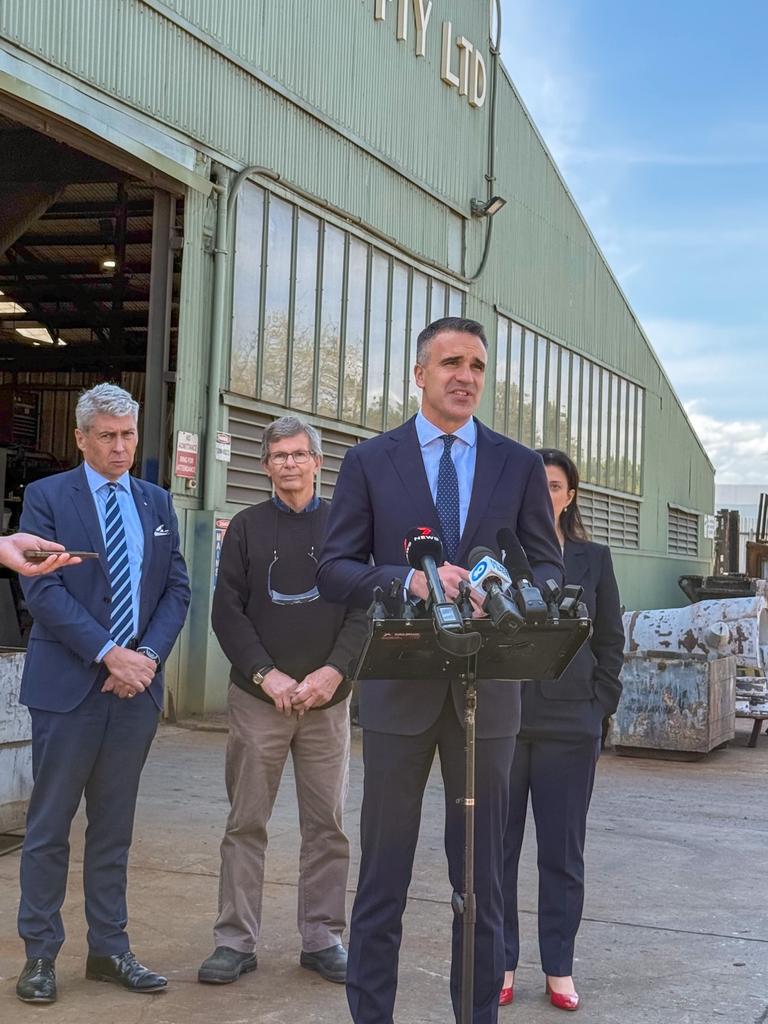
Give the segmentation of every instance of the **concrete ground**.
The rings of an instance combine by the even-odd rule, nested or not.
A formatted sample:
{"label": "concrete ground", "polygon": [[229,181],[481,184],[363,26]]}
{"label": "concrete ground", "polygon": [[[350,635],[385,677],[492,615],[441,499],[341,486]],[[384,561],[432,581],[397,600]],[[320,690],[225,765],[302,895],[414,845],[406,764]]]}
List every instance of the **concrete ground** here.
{"label": "concrete ground", "polygon": [[[739,722],[736,743],[696,764],[623,758],[607,752],[600,764],[589,826],[587,899],[574,973],[582,999],[579,1024],[764,1024],[768,1021],[768,921],[765,880],[768,863],[768,737],[761,737],[755,750],[745,748],[749,724]],[[286,773],[271,826],[264,927],[258,971],[227,987],[200,986],[196,981],[197,966],[209,952],[217,891],[218,847],[227,808],[223,782],[224,735],[165,726],[159,732],[143,779],[130,870],[129,899],[132,946],[144,963],[169,975],[168,992],[145,997],[84,979],[84,922],[80,879],[83,823],[79,818],[73,832],[70,886],[64,912],[69,937],[58,959],[59,1002],[51,1007],[26,1007],[14,998],[14,983],[24,955],[15,931],[19,853],[0,858],[0,1021],[69,1024],[251,1024],[336,1024],[348,1019],[343,987],[327,983],[298,966],[299,945],[295,925],[298,826],[290,769]],[[396,1017],[398,1024],[447,1024],[452,1020],[447,983],[451,913],[442,846],[442,795],[436,771],[430,781],[405,926]],[[546,1024],[563,1018],[545,999],[537,955],[535,850],[528,831],[520,876],[524,953],[518,973],[516,1003],[498,1014],[503,1023]],[[347,819],[355,850],[349,896],[351,902],[357,866],[356,836],[362,781],[359,732],[354,745]]]}

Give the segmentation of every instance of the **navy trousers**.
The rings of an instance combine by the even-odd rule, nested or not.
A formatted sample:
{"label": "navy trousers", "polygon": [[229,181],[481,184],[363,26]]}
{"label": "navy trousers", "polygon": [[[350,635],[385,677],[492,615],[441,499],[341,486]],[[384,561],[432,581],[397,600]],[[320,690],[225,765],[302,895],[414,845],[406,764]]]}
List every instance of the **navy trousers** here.
{"label": "navy trousers", "polygon": [[97,955],[116,955],[128,951],[126,892],[126,875],[140,775],[157,727],[158,709],[147,692],[130,699],[101,693],[99,684],[75,710],[63,714],[30,708],[32,723],[33,786],[21,859],[21,897],[18,919],[19,933],[25,943],[27,957],[55,959],[65,937],[60,911],[65,897],[69,860],[69,837],[71,822],[85,793],[87,822],[83,875],[89,951]]}
{"label": "navy trousers", "polygon": [[518,864],[524,833],[529,792],[536,827],[539,878],[538,909],[539,944],[542,968],[545,974],[557,977],[572,975],[575,938],[580,924],[584,897],[584,849],[587,815],[600,748],[600,737],[579,736],[556,738],[531,738],[522,731],[517,740],[510,781],[509,813],[504,841],[504,923],[506,970],[515,970],[519,957],[519,934],[517,900]]}
{"label": "navy trousers", "polygon": [[[361,861],[357,892],[351,916],[347,978],[347,996],[354,1024],[392,1024],[402,926],[420,823],[422,798],[436,749],[440,754],[446,809],[445,842],[450,883],[454,891],[463,891],[464,813],[461,801],[464,791],[464,732],[449,694],[438,721],[424,733],[408,736],[363,731],[364,791],[361,813]],[[515,741],[513,737],[477,740],[475,830],[475,887],[477,904],[474,1024],[495,1024],[504,969],[502,885],[503,835],[507,811],[509,778]],[[461,966],[461,918],[454,916],[452,939],[451,998],[457,1015]]]}

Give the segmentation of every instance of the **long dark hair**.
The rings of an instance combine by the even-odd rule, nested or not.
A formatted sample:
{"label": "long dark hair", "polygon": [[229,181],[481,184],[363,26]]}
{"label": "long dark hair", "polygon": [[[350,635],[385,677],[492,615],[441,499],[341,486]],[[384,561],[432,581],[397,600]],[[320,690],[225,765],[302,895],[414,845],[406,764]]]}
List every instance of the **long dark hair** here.
{"label": "long dark hair", "polygon": [[566,477],[568,490],[574,492],[574,496],[560,516],[559,528],[565,538],[574,541],[588,541],[589,537],[583,523],[578,505],[578,494],[580,479],[577,467],[573,460],[564,452],[558,449],[550,448],[537,449],[545,465],[553,465],[562,470]]}

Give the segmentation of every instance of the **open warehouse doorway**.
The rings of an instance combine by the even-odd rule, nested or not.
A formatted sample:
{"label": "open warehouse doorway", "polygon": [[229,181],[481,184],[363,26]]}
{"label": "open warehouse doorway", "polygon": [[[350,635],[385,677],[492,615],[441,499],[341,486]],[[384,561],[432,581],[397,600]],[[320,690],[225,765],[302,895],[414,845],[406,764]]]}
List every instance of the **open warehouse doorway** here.
{"label": "open warehouse doorway", "polygon": [[140,445],[134,474],[167,487],[170,480],[179,293],[183,228],[183,190],[123,156],[104,143],[70,125],[60,125],[0,93],[0,487],[3,533],[17,529],[25,486],[34,479],[78,465],[79,455],[73,435],[75,403],[81,391],[101,381],[115,382],[129,390],[140,403]]}

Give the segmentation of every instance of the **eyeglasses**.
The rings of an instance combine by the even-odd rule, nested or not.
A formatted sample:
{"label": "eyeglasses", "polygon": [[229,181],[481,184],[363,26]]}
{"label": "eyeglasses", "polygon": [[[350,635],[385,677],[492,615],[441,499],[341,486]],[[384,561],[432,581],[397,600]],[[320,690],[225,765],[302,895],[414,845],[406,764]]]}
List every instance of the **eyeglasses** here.
{"label": "eyeglasses", "polygon": [[268,456],[268,461],[279,467],[286,465],[289,458],[292,458],[295,464],[299,466],[307,464],[314,454],[306,450],[298,450],[298,451],[286,453],[282,452],[275,453]]}

